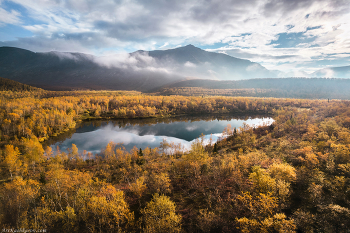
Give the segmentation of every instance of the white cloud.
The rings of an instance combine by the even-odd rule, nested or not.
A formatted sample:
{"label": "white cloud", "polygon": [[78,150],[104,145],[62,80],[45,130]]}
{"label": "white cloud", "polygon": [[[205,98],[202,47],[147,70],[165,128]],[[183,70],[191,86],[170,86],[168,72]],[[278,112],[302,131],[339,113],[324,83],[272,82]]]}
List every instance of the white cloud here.
{"label": "white cloud", "polygon": [[159,47],[159,48],[163,48],[168,46],[170,44],[167,42],[165,43],[163,43],[165,44]]}
{"label": "white cloud", "polygon": [[[21,24],[22,22],[20,18],[21,14],[18,11],[12,10],[9,12],[1,8],[0,9],[0,26],[3,26],[7,24]],[[1,3],[0,5],[1,7]]]}
{"label": "white cloud", "polygon": [[188,61],[183,65],[186,67],[190,68],[194,68],[197,66],[193,63]]}
{"label": "white cloud", "polygon": [[117,67],[121,68],[122,67],[127,68],[130,66],[134,66],[136,65],[138,61],[137,61],[136,57],[131,56],[128,54],[116,54],[118,55],[104,56],[98,57],[94,57],[93,61],[100,65],[100,66],[104,66],[108,68]]}
{"label": "white cloud", "polygon": [[330,69],[324,69],[319,71],[321,76],[324,77],[334,77],[334,71]]}
{"label": "white cloud", "polygon": [[197,127],[199,126],[193,125],[189,126],[187,126],[186,129],[188,131],[193,131],[199,128]]}
{"label": "white cloud", "polygon": [[[215,50],[240,57],[245,55],[251,57],[243,57],[262,64],[270,68],[281,70],[286,67],[284,63],[292,64],[291,69],[299,68],[300,62],[309,62],[330,56],[334,59],[343,59],[336,54],[350,53],[350,6],[348,1],[340,0],[245,0],[173,1],[131,1],[127,0],[113,1],[64,0],[58,1],[35,0],[12,0],[26,9],[25,17],[34,19],[34,24],[21,21],[21,13],[13,10],[9,11],[0,8],[0,24],[18,24],[35,34],[34,38],[23,38],[17,41],[7,43],[38,51],[48,51],[53,49],[61,51],[83,51],[101,55],[107,50],[111,49],[119,51],[128,51],[141,49],[146,50],[153,50],[159,48],[171,48],[183,44],[193,43],[199,45],[212,45],[216,43],[224,43],[228,45]],[[290,48],[276,48],[271,42],[276,41],[281,33],[303,33],[304,38],[316,38],[313,42],[301,43]],[[310,71],[311,67],[304,67]],[[233,52],[239,49],[240,53]]]}

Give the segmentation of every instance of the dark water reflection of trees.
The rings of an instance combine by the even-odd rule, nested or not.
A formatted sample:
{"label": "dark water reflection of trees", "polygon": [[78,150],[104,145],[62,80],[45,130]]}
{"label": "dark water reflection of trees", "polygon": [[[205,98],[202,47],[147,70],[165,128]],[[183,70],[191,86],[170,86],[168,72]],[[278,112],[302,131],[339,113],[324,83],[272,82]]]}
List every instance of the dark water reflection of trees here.
{"label": "dark water reflection of trees", "polygon": [[[109,125],[113,125],[113,127],[124,128],[131,128],[136,127],[141,129],[148,128],[148,130],[151,128],[156,128],[161,124],[168,124],[180,122],[189,123],[202,121],[206,122],[215,121],[222,121],[241,120],[246,121],[249,119],[261,118],[268,117],[265,115],[238,115],[226,114],[224,115],[214,115],[192,116],[182,116],[167,118],[154,118],[132,119],[126,119],[104,120],[99,120],[85,121],[78,123],[76,128],[68,131],[55,137],[53,137],[48,140],[44,142],[44,147],[52,145],[59,143],[62,143],[66,140],[71,138],[76,133],[86,133],[94,131],[98,128]],[[145,132],[142,134],[146,134]]]}

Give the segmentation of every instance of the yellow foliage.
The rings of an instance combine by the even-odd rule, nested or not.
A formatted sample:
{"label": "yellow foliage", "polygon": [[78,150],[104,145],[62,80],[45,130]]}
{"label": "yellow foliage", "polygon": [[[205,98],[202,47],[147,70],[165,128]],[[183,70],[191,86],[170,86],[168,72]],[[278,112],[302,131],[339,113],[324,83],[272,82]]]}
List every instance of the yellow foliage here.
{"label": "yellow foliage", "polygon": [[268,169],[270,176],[276,179],[283,180],[290,183],[296,180],[297,176],[296,175],[296,169],[292,166],[286,163],[273,163]]}
{"label": "yellow foliage", "polygon": [[33,137],[29,139],[25,138],[22,139],[25,150],[25,154],[24,155],[27,159],[29,163],[33,163],[33,167],[36,163],[43,161],[44,157],[43,158],[44,150],[41,144],[37,138],[33,136]]}
{"label": "yellow foliage", "polygon": [[283,180],[277,180],[276,185],[276,195],[277,195],[279,199],[281,204],[284,205],[281,207],[285,207],[285,205],[288,200],[288,198],[290,194],[290,183],[286,182]]}
{"label": "yellow foliage", "polygon": [[170,193],[171,180],[170,179],[168,174],[166,173],[161,173],[159,174],[153,174],[150,176],[150,180],[149,185],[153,192],[166,194],[164,193]]}
{"label": "yellow foliage", "polygon": [[191,148],[190,152],[183,156],[184,160],[188,162],[194,162],[205,163],[207,162],[209,158],[208,153],[204,150],[203,141],[199,139],[197,139],[191,144]]}
{"label": "yellow foliage", "polygon": [[252,152],[251,152],[247,154],[243,154],[243,150],[242,153],[240,152],[238,157],[239,161],[239,166],[242,172],[243,172],[246,174],[248,173],[250,169],[254,166],[261,166],[265,161],[269,160],[269,159],[266,154],[260,151]]}
{"label": "yellow foliage", "polygon": [[262,193],[266,194],[270,192],[274,192],[276,187],[276,181],[274,178],[270,177],[268,173],[263,169],[258,166],[254,166],[252,169],[252,173],[250,173],[249,177],[252,182],[253,182],[254,187],[258,193]]}
{"label": "yellow foliage", "polygon": [[[26,213],[29,211],[31,206],[35,203],[35,199],[39,196],[40,187],[38,182],[34,180],[30,179],[24,181],[22,177],[15,177],[11,182],[4,184],[4,188],[2,191],[2,198],[5,198],[6,201],[2,203],[2,214],[13,221],[17,225],[26,225],[25,222],[28,222],[27,215]],[[19,215],[15,214],[18,213]]]}
{"label": "yellow foliage", "polygon": [[258,232],[260,228],[260,225],[257,220],[253,219],[249,219],[245,217],[235,220],[239,223],[240,226],[238,227],[241,231],[243,233]]}
{"label": "yellow foliage", "polygon": [[89,200],[87,204],[87,215],[85,220],[89,228],[95,231],[105,232],[106,231],[119,232],[123,230],[122,226],[132,225],[134,220],[134,215],[131,213],[127,204],[125,201],[123,192],[119,190],[115,190],[112,186],[108,186],[106,189],[101,192],[101,196],[92,196]]}
{"label": "yellow foliage", "polygon": [[180,221],[181,223],[181,217],[175,213],[175,203],[171,201],[169,197],[163,195],[159,196],[159,194],[155,194],[150,202],[147,203],[145,208],[141,212],[143,216],[143,220],[145,224],[144,232],[150,233],[153,232],[162,232],[166,233],[171,232],[180,232],[181,230]]}
{"label": "yellow foliage", "polygon": [[144,176],[142,176],[138,178],[134,183],[130,184],[130,190],[135,193],[138,197],[139,198],[141,198],[144,192],[147,188],[147,187],[144,182],[145,180]]}
{"label": "yellow foliage", "polygon": [[249,214],[247,217],[237,218],[236,220],[239,225],[239,229],[243,232],[262,232],[266,233],[273,232],[295,232],[296,226],[293,220],[287,220],[285,215],[282,213],[276,213],[277,205],[277,199],[269,195],[261,194],[255,198],[248,193],[243,193],[243,195],[238,196],[238,200],[242,203],[243,207],[247,208],[249,210]]}
{"label": "yellow foliage", "polygon": [[6,145],[5,148],[4,152],[5,156],[4,161],[6,165],[7,166],[11,176],[11,180],[13,176],[13,172],[15,172],[19,169],[21,165],[21,161],[19,158],[20,153],[19,152],[18,148],[13,146],[14,145]]}

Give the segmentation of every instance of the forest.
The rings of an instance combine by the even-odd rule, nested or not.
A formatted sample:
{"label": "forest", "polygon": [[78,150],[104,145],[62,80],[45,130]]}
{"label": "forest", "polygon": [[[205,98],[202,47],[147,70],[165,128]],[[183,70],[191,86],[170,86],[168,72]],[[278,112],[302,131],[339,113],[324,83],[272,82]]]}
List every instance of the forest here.
{"label": "forest", "polygon": [[[57,92],[38,89],[11,90],[5,89],[0,94],[0,224],[3,229],[44,229],[49,232],[349,232],[350,225],[350,102],[343,100],[295,99],[275,98],[207,96],[154,95],[131,91],[75,91]],[[110,142],[99,155],[94,155],[74,145],[66,151],[53,152],[51,148],[42,144],[50,138],[55,137],[75,127],[77,122],[98,119],[143,118],[164,118],[182,115],[237,114],[241,113],[264,114],[274,118],[274,124],[255,127],[244,125],[238,129],[228,126],[224,132],[229,136],[214,144],[204,145],[201,136],[193,143],[190,151],[181,151],[177,145],[162,143],[159,148],[133,149],[127,152],[122,145]]]}
{"label": "forest", "polygon": [[265,97],[286,98],[313,99],[341,99],[348,100],[350,99],[350,95],[348,91],[350,87],[350,79],[324,78],[301,78],[295,77],[293,78],[265,78],[242,80],[225,80],[192,79],[173,83],[154,90],[155,94],[164,95],[174,95],[197,96],[202,95],[219,96],[217,95],[228,96]]}

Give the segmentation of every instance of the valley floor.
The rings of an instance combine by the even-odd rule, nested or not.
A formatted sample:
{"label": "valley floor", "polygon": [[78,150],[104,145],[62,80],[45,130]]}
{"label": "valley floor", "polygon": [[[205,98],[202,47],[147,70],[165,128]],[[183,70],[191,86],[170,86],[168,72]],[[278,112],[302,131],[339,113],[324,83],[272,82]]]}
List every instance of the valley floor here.
{"label": "valley floor", "polygon": [[[49,232],[183,232],[347,232],[350,226],[350,101],[264,98],[251,97],[157,96],[147,95],[137,92],[87,91],[65,92],[49,92],[41,90],[19,92],[1,91],[0,96],[0,137],[1,141],[0,166],[0,224],[3,229],[45,229]],[[93,118],[138,118],[198,114],[234,114],[247,112],[271,115],[275,121],[271,126],[252,127],[245,125],[237,129],[228,127],[224,131],[230,136],[212,145],[204,146],[200,137],[187,153],[174,144],[163,144],[158,148],[134,149],[127,151],[121,146],[111,142],[103,150],[103,156],[95,156],[74,145],[66,151],[52,152],[50,147],[43,148],[43,142],[75,127],[78,121]],[[164,153],[168,148],[172,153]]]}

